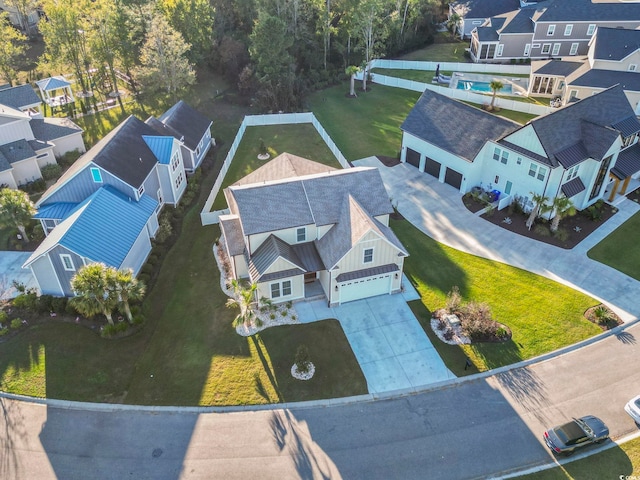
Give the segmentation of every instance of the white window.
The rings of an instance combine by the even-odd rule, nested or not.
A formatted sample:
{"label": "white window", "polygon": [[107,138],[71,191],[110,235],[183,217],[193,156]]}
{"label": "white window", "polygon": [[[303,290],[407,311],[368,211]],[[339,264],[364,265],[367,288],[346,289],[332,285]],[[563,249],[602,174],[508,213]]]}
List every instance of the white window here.
{"label": "white window", "polygon": [[500,157],[501,149],[496,147],[494,149],[493,158],[494,160],[499,161]]}
{"label": "white window", "polygon": [[570,24],[565,26],[564,35],[565,36],[570,36],[572,32],[573,26],[574,25]]}
{"label": "white window", "polygon": [[553,49],[552,54],[553,56],[557,56],[558,55],[560,51],[561,45],[560,43],[556,43],[553,45]]}
{"label": "white window", "polygon": [[526,44],[524,48],[524,55],[525,57],[529,57],[530,56],[531,44]]}
{"label": "white window", "polygon": [[101,171],[97,168],[91,168],[90,170],[92,177],[93,181],[96,183],[101,183],[104,181],[102,180]]}
{"label": "white window", "polygon": [[521,165],[522,163],[522,157],[517,157],[516,163],[518,164],[516,165]]}
{"label": "white window", "polygon": [[38,159],[44,158],[49,156],[49,153],[47,152],[42,154],[41,154],[36,157]]}
{"label": "white window", "polygon": [[547,36],[551,36],[554,35],[555,31],[555,25],[549,25],[548,28],[547,32]]}
{"label": "white window", "polygon": [[502,153],[501,160],[500,158],[501,163],[505,164],[505,166],[508,162],[509,152],[505,150],[503,150]]}
{"label": "white window", "polygon": [[534,163],[530,163],[530,168],[528,173],[530,177],[536,178],[541,181],[545,181],[544,180],[546,176],[546,168],[545,168]]}
{"label": "white window", "polygon": [[579,168],[579,165],[576,165],[567,170],[566,179],[567,182],[571,180],[577,176]]}
{"label": "white window", "polygon": [[572,43],[571,46],[570,50],[569,55],[576,55],[577,51],[578,51],[579,43]]}
{"label": "white window", "polygon": [[273,283],[270,285],[271,293],[271,298],[276,298],[290,296],[292,293],[292,284],[290,280],[284,280],[286,281]]}
{"label": "white window", "polygon": [[503,52],[504,45],[502,44],[497,45],[496,56],[502,56]]}
{"label": "white window", "polygon": [[298,228],[296,232],[296,236],[297,242],[305,242],[306,240],[306,228],[304,227],[300,227],[302,228]]}
{"label": "white window", "polygon": [[596,28],[596,24],[589,24],[587,32],[587,35],[590,36],[594,33]]}
{"label": "white window", "polygon": [[551,44],[543,44],[541,52],[543,54],[549,54],[551,50]]}
{"label": "white window", "polygon": [[70,255],[66,254],[60,254],[60,258],[64,269],[66,271],[75,271],[75,269],[72,258]]}
{"label": "white window", "polygon": [[635,72],[637,69],[637,65],[635,64],[630,64],[628,68],[628,71],[633,72]]}
{"label": "white window", "polygon": [[364,250],[363,259],[363,263],[372,263],[373,261],[373,248],[367,248],[365,249]]}
{"label": "white window", "polygon": [[482,21],[477,20],[472,22],[473,25],[477,25],[482,24]]}
{"label": "white window", "polygon": [[178,190],[183,181],[183,174],[181,171],[176,178],[175,181],[175,186]]}
{"label": "white window", "polygon": [[176,151],[172,157],[171,160],[171,170],[172,172],[176,170],[179,164],[179,155],[177,151]]}
{"label": "white window", "polygon": [[578,90],[570,90],[569,99],[577,98],[578,94]]}
{"label": "white window", "polygon": [[532,43],[532,48],[540,48],[540,44],[538,43],[534,43],[533,45]]}
{"label": "white window", "polygon": [[144,190],[144,185],[141,185],[138,190],[138,196],[140,197],[144,194],[145,188]]}

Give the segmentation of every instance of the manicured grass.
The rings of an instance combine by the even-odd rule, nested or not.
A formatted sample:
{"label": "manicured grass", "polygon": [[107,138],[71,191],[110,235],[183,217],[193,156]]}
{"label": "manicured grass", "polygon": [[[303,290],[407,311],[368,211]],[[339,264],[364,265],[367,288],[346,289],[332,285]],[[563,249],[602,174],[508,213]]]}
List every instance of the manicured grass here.
{"label": "manicured grass", "polygon": [[537,473],[518,477],[523,480],[571,480],[594,479],[631,479],[640,477],[640,437],[624,444],[570,463]]}
{"label": "manicured grass", "polygon": [[458,376],[474,372],[464,369],[464,355],[468,355],[479,370],[491,369],[540,355],[575,343],[600,333],[600,328],[583,318],[583,312],[599,302],[583,294],[540,276],[503,264],[464,253],[438,243],[425,235],[406,221],[391,221],[392,228],[411,254],[405,262],[405,273],[421,295],[422,305],[411,305],[424,327],[428,323],[429,313],[444,307],[447,293],[456,285],[465,301],[473,300],[489,304],[496,320],[507,325],[513,331],[512,341],[496,344],[487,343],[461,347],[449,347],[434,339],[429,327],[425,329],[449,368]]}
{"label": "manicured grass", "polygon": [[309,99],[309,107],[340,149],[346,158],[351,161],[374,155],[397,157],[401,147],[401,133],[400,126],[419,97],[419,93],[375,84],[371,85],[371,90],[365,93],[358,91],[358,98],[347,98],[350,83],[346,83],[314,93]]}
{"label": "manicured grass", "polygon": [[588,257],[611,267],[637,280],[640,280],[640,249],[637,248],[637,233],[640,229],[640,213],[637,213],[615,230],[599,243],[587,252]]}
{"label": "manicured grass", "polygon": [[[431,83],[435,75],[435,70],[419,70],[397,69],[392,69],[376,68],[371,71],[374,75],[378,73],[382,75],[400,78],[427,83]],[[484,73],[483,71],[482,75],[506,76],[510,77],[529,78],[529,74],[514,74],[494,73],[490,72]],[[441,70],[439,74],[451,76],[454,73],[451,71]]]}
{"label": "manicured grass", "polygon": [[414,51],[400,57],[403,60],[429,61],[454,62],[470,62],[470,60],[464,57],[465,48],[469,48],[469,41],[452,40],[450,32],[442,32],[437,34],[438,38],[437,41],[446,43],[435,43],[419,50]]}
{"label": "manicured grass", "polygon": [[223,209],[227,207],[222,190],[231,184],[268,162],[257,159],[259,152],[260,142],[262,138],[272,158],[280,154],[286,152],[337,168],[342,168],[338,162],[315,129],[311,124],[292,124],[287,125],[253,126],[246,129],[242,140],[226,175],[221,189],[213,204],[213,210]]}

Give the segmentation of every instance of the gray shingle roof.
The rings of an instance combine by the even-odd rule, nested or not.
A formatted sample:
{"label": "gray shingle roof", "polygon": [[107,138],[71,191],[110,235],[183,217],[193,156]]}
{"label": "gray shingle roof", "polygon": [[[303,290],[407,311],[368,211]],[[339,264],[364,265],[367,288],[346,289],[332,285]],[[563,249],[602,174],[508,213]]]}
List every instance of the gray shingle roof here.
{"label": "gray shingle roof", "polygon": [[455,10],[461,12],[460,14],[465,18],[489,18],[508,12],[519,9],[519,0],[461,0],[463,1],[452,2]]}
{"label": "gray shingle roof", "polygon": [[[555,60],[544,60],[546,61],[533,62],[532,69],[533,73],[537,74],[557,76],[561,76],[565,77],[572,73],[583,65],[584,62],[579,62]],[[536,64],[540,64],[539,66],[535,66]]]}
{"label": "gray shingle roof", "polygon": [[[533,119],[529,124],[533,127],[543,147],[553,166],[557,166],[559,161],[554,155],[582,141],[590,154],[598,154],[608,142],[608,149],[618,133],[610,126],[634,114],[621,86],[617,85],[602,92],[566,106],[550,114]],[[592,132],[598,131],[599,138],[593,138]],[[611,132],[606,134],[607,129]]]}
{"label": "gray shingle roof", "polygon": [[584,145],[591,158],[598,159],[602,158],[619,136],[619,131],[607,126],[598,125],[585,120],[583,121],[581,126]]}
{"label": "gray shingle roof", "polygon": [[567,21],[571,22],[588,21],[598,22],[617,21],[640,19],[640,4],[628,3],[593,2],[592,0],[552,0],[546,3],[546,9],[538,19],[539,22],[558,22]]}
{"label": "gray shingle roof", "polygon": [[0,151],[6,160],[11,164],[33,157],[36,155],[34,151],[27,141],[23,139],[1,145],[0,146]]}
{"label": "gray shingle roof", "polygon": [[12,168],[11,165],[4,155],[3,155],[1,151],[0,152],[0,172],[2,172],[8,170]]}
{"label": "gray shingle roof", "polygon": [[479,42],[490,42],[499,40],[499,36],[495,27],[491,26],[484,27],[476,27],[476,31]]}
{"label": "gray shingle roof", "polygon": [[633,72],[612,71],[597,69],[591,69],[580,75],[575,78],[570,79],[569,84],[577,86],[599,88],[608,88],[617,84],[621,84],[623,90],[636,91],[640,91],[640,74]]}
{"label": "gray shingle roof", "polygon": [[347,194],[353,195],[371,215],[376,216],[393,212],[387,193],[377,168],[358,167],[344,170],[333,170],[323,174],[310,175],[264,184],[231,186],[226,189],[227,198],[231,197],[230,208],[232,212],[240,217],[245,235],[260,233],[313,224],[320,226],[336,223],[340,215],[341,199]]}
{"label": "gray shingle roof", "polygon": [[640,171],[640,144],[636,144],[627,148],[619,153],[615,164],[611,171],[615,176],[621,180],[625,179]]}
{"label": "gray shingle roof", "polygon": [[402,130],[469,161],[473,160],[488,139],[497,140],[505,135],[518,129],[521,125],[509,120],[496,116],[429,90],[425,90],[401,126]]}
{"label": "gray shingle roof", "polygon": [[81,132],[83,130],[68,119],[58,119],[54,118],[40,119],[32,118],[30,121],[30,125],[33,133],[36,138],[43,141],[51,141]]}
{"label": "gray shingle roof", "polygon": [[225,241],[229,255],[234,256],[243,254],[245,249],[244,238],[242,234],[241,224],[239,218],[236,216],[221,216],[219,222]]}
{"label": "gray shingle roof", "polygon": [[577,177],[562,185],[561,189],[564,194],[568,199],[587,189],[579,177]]}
{"label": "gray shingle roof", "polygon": [[195,151],[200,141],[213,122],[202,114],[181,100],[173,106],[159,117],[159,120],[184,136],[184,143],[190,149]]}
{"label": "gray shingle roof", "polygon": [[594,58],[598,59],[607,60],[619,61],[623,59],[640,48],[640,30],[599,27],[596,32],[594,51]]}
{"label": "gray shingle roof", "polygon": [[34,90],[29,84],[28,84],[18,86],[1,90],[0,91],[0,104],[8,106],[20,110],[24,108],[40,104],[41,100]]}
{"label": "gray shingle roof", "polygon": [[274,158],[264,165],[250,173],[233,184],[234,185],[245,185],[269,182],[307,175],[324,173],[337,170],[336,168],[316,162],[285,152]]}
{"label": "gray shingle roof", "polygon": [[508,14],[506,23],[500,30],[501,34],[530,33],[533,33],[534,29],[534,23],[531,16],[535,13],[535,9],[524,7],[514,15],[510,15]]}

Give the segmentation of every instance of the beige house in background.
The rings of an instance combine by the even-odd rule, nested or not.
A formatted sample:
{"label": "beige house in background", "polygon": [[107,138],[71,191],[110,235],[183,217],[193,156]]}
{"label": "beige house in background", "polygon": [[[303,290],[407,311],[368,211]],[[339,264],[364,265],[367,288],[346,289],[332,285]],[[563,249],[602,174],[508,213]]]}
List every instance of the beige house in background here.
{"label": "beige house in background", "polygon": [[400,292],[404,259],[409,254],[387,224],[393,209],[378,170],[369,166],[339,170],[291,154],[283,153],[265,165],[224,190],[230,213],[220,217],[223,245],[230,262],[232,276],[237,279],[246,278],[258,285],[258,298],[268,298],[275,303],[324,295],[331,306],[369,297]]}

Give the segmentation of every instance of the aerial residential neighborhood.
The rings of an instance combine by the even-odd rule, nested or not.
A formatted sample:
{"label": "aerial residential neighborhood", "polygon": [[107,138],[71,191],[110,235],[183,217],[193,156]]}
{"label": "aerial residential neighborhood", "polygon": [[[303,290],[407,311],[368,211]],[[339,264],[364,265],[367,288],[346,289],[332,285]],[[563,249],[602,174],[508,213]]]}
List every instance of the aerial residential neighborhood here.
{"label": "aerial residential neighborhood", "polygon": [[611,0],[501,0],[316,2],[116,0],[0,1],[0,384],[1,478],[530,478],[632,478],[640,473],[638,299],[640,295],[640,252],[636,239],[640,221],[640,4]]}

